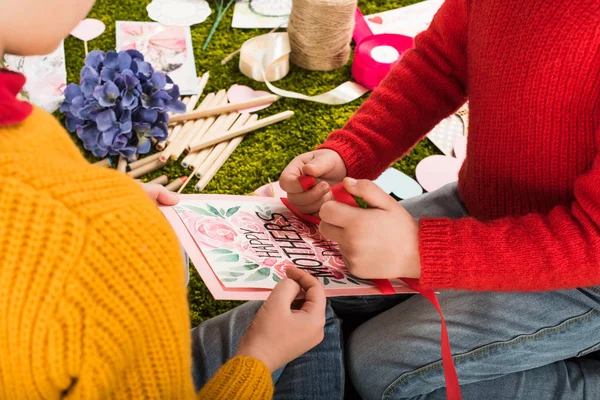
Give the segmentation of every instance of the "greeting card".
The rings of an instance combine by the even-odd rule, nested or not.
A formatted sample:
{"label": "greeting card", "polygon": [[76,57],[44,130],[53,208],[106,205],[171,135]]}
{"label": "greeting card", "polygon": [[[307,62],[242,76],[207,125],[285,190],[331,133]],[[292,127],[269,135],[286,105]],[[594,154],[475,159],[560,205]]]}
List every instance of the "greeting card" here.
{"label": "greeting card", "polygon": [[179,87],[182,95],[198,94],[197,79],[190,28],[185,26],[165,26],[158,23],[130,21],[116,21],[116,38],[117,50],[124,50],[135,49],[142,53],[147,61],[151,63],[155,70],[166,73]]}
{"label": "greeting card", "polygon": [[412,5],[379,13],[365,16],[365,18],[374,35],[386,33],[400,34],[412,37],[427,29],[433,17],[445,0],[427,0]]}
{"label": "greeting card", "polygon": [[[339,246],[323,237],[316,226],[298,219],[279,199],[246,196],[204,195],[181,195],[179,204],[174,207],[160,207],[163,213],[173,228],[206,285],[216,299],[241,300],[254,300],[265,299],[273,288],[285,275],[285,269],[292,266],[305,270],[323,283],[327,296],[340,296],[381,294],[381,290],[372,281],[359,278],[350,274],[345,268]],[[397,294],[412,292],[400,279],[389,281]]]}
{"label": "greeting card", "polygon": [[25,57],[10,55],[5,55],[4,58],[7,68],[13,71],[21,73],[26,76],[26,83],[23,89],[27,100],[51,113],[57,109],[64,99],[63,91],[66,86],[67,72],[66,74],[64,47],[62,41],[60,45],[52,54],[41,56],[31,56]]}

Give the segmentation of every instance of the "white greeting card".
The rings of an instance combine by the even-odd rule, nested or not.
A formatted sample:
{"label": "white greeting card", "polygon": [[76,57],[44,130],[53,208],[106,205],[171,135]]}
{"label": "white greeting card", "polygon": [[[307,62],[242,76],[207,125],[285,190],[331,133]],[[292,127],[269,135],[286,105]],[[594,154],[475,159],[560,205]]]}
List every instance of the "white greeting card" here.
{"label": "white greeting card", "polygon": [[123,21],[116,21],[116,42],[118,51],[134,49],[142,53],[147,61],[151,63],[155,70],[166,73],[179,86],[181,95],[198,94],[197,77],[191,35],[190,26],[167,26],[151,22]]}

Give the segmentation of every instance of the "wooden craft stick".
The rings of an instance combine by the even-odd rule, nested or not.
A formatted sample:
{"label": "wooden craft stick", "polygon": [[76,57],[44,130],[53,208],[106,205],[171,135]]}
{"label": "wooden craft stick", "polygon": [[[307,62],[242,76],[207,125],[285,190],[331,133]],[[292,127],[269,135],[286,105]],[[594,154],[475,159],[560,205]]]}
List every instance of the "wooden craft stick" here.
{"label": "wooden craft stick", "polygon": [[130,177],[134,178],[138,178],[150,172],[154,171],[163,167],[166,163],[160,161],[160,159],[159,159],[146,164],[127,173]]}
{"label": "wooden craft stick", "polygon": [[96,166],[109,168],[112,166],[112,162],[110,158],[106,158],[104,159],[94,163],[93,165],[97,165]]}
{"label": "wooden craft stick", "polygon": [[191,152],[193,153],[188,153],[184,158],[181,163],[182,167],[187,168],[191,165],[199,153],[200,152]]}
{"label": "wooden craft stick", "polygon": [[127,170],[130,171],[136,169],[151,162],[159,159],[160,155],[160,153],[156,153],[154,154],[138,160],[129,164],[128,163]]}
{"label": "wooden craft stick", "polygon": [[[228,142],[222,142],[212,148],[212,150],[206,159],[196,171],[195,176],[199,178],[207,172],[210,167],[225,149],[227,146]],[[239,128],[243,126],[247,123],[251,116],[247,113],[242,113],[239,117],[235,122],[229,129],[228,131],[234,130]],[[204,150],[210,150],[209,148]]]}
{"label": "wooden craft stick", "polygon": [[137,161],[139,157],[139,156],[137,153],[133,155],[126,160],[130,163]]}
{"label": "wooden craft stick", "polygon": [[173,181],[164,187],[168,190],[173,192],[178,190],[189,180],[187,176],[183,176],[183,177],[178,178]]}
{"label": "wooden craft stick", "polygon": [[124,173],[126,172],[128,163],[126,158],[122,156],[120,156],[119,159],[117,166],[117,170],[120,172]]}
{"label": "wooden craft stick", "polygon": [[[163,150],[170,141],[170,139],[172,136],[175,129],[178,125],[174,127],[169,127],[168,134],[167,138],[164,140],[157,143],[156,148],[158,150]],[[187,109],[187,105],[190,99],[190,97],[185,97],[180,100],[186,105],[186,112],[191,111]],[[169,118],[171,118],[173,114],[168,112]]]}
{"label": "wooden craft stick", "polygon": [[186,120],[193,120],[210,116],[217,115],[234,111],[238,111],[244,109],[273,103],[279,99],[279,96],[271,94],[259,97],[242,102],[232,103],[217,107],[213,107],[208,109],[196,111],[189,113],[175,115],[169,122],[170,124]]}
{"label": "wooden craft stick", "polygon": [[243,136],[238,136],[229,142],[224,150],[215,161],[207,171],[202,177],[196,186],[194,190],[202,192],[205,188],[231,155],[243,139]]}
{"label": "wooden craft stick", "polygon": [[[171,139],[166,148],[162,153],[160,157],[163,161],[166,161],[177,147],[178,140],[180,140],[181,136],[181,131],[184,125],[180,124],[173,128],[173,134],[171,135]],[[208,107],[212,104],[215,98],[215,93],[209,93],[203,100],[197,109]]]}
{"label": "wooden craft stick", "polygon": [[[190,167],[194,170],[190,175],[190,179],[188,179],[178,191],[180,194],[183,190],[191,180],[192,177],[196,175],[202,165],[210,154],[213,148],[206,148],[199,152],[194,162]],[[246,119],[246,123],[252,119],[252,117],[259,117],[253,116],[248,119],[244,116],[244,119]]]}
{"label": "wooden craft stick", "polygon": [[166,175],[162,175],[148,182],[148,184],[157,184],[164,185],[168,183],[168,176]]}
{"label": "wooden craft stick", "polygon": [[197,151],[214,145],[221,142],[230,140],[237,137],[262,128],[275,123],[280,122],[293,116],[295,112],[289,110],[258,120],[252,124],[248,124],[238,129],[229,131],[222,135],[217,137],[205,140],[189,149],[191,151]]}
{"label": "wooden craft stick", "polygon": [[[195,129],[199,129],[210,122],[209,127],[215,119],[209,118],[205,120],[201,120],[187,121],[183,126],[176,141],[172,142],[169,147],[173,147],[171,151],[167,152],[168,148],[165,150],[170,158],[174,160],[178,159],[188,146],[190,142],[195,135]],[[221,89],[214,97],[210,105],[218,105],[227,102],[226,91]],[[165,160],[168,159],[161,155],[161,160]]]}
{"label": "wooden craft stick", "polygon": [[209,73],[207,72],[197,78],[197,88],[199,92],[198,94],[195,94],[189,97],[189,100],[186,107],[186,112],[192,112],[196,107],[197,103],[200,98],[208,81]]}

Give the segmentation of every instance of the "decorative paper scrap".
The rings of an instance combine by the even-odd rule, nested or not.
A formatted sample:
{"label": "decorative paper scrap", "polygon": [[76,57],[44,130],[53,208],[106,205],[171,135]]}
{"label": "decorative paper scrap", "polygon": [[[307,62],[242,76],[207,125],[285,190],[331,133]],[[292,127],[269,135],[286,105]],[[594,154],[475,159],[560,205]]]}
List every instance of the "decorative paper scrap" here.
{"label": "decorative paper scrap", "polygon": [[[256,28],[275,28],[280,26],[287,27],[287,23],[291,9],[292,0],[253,0],[251,9],[249,0],[237,0],[235,5],[232,23],[233,28],[251,29]],[[267,15],[280,15],[278,16],[269,16]]]}
{"label": "decorative paper scrap", "polygon": [[197,77],[194,59],[190,27],[174,26],[165,26],[158,23],[129,21],[116,21],[116,36],[117,50],[125,50],[134,49],[140,51],[148,62],[150,62],[156,71],[167,73],[179,87],[182,95],[190,95],[198,93]]}
{"label": "decorative paper scrap", "polygon": [[27,79],[24,88],[24,94],[28,101],[51,113],[57,110],[64,99],[63,92],[66,86],[67,75],[65,65],[64,44],[61,42],[60,46],[51,54],[44,56],[34,56],[22,57],[5,54],[4,58],[7,68],[14,71],[22,73]]}
{"label": "decorative paper scrap", "polygon": [[146,7],[149,17],[153,20],[165,25],[174,26],[189,26],[204,22],[212,12],[208,3],[204,0],[154,0]]}
{"label": "decorative paper scrap", "polygon": [[420,162],[416,168],[416,176],[418,181],[424,189],[430,192],[434,191],[450,183],[457,181],[460,169],[466,157],[467,138],[463,135],[455,139],[454,150],[455,157],[444,156],[440,155],[435,155],[427,157]]}
{"label": "decorative paper scrap", "polygon": [[428,0],[412,5],[375,14],[369,15],[365,17],[368,24],[374,35],[387,33],[400,34],[412,37],[427,29],[435,14],[444,2],[444,0]]}
{"label": "decorative paper scrap", "polygon": [[460,137],[464,135],[465,131],[465,127],[460,117],[453,115],[441,121],[426,137],[447,156],[451,156],[453,152],[455,141]]}
{"label": "decorative paper scrap", "polygon": [[378,178],[373,182],[397,200],[403,200],[418,196],[423,193],[422,187],[412,178],[394,168],[389,168]]}
{"label": "decorative paper scrap", "polygon": [[[178,206],[161,208],[211,292],[218,299],[264,299],[279,280],[285,277],[285,269],[291,266],[299,267],[319,279],[324,285],[328,296],[371,294],[380,294],[379,289],[370,281],[357,278],[348,273],[345,269],[338,245],[325,239],[320,233],[317,226],[301,221],[288,210],[279,199],[242,196],[203,195],[183,195]],[[401,280],[391,280],[392,285],[398,293],[410,291]]]}
{"label": "decorative paper scrap", "polygon": [[[247,86],[235,84],[230,87],[227,93],[227,96],[230,103],[238,103],[251,100],[254,98],[270,95],[270,93],[263,91],[258,91],[251,88]],[[247,112],[245,113],[255,112],[269,107],[271,103],[251,108],[240,110],[237,111],[241,112]]]}

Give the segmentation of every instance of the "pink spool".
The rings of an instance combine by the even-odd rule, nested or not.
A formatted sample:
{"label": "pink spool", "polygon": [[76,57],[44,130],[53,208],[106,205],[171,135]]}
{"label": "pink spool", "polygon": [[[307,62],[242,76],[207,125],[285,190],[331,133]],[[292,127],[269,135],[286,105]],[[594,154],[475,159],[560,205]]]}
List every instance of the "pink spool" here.
{"label": "pink spool", "polygon": [[414,43],[413,38],[407,36],[396,34],[386,34],[374,35],[364,19],[363,14],[357,6],[355,17],[355,26],[353,37],[357,45],[356,46],[352,68],[352,74],[355,80],[368,89],[372,90],[377,87],[389,72],[400,60],[404,52],[412,48]]}

